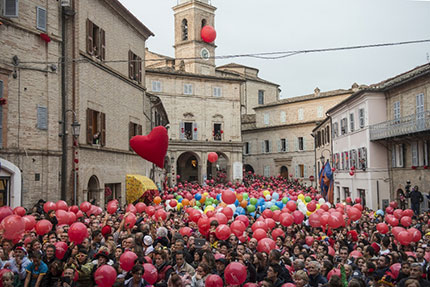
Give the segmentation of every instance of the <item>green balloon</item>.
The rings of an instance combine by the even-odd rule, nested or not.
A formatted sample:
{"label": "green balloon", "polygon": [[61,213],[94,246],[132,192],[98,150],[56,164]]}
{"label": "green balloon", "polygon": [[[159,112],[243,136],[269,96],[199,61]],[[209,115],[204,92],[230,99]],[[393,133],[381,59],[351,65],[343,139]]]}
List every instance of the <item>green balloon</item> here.
{"label": "green balloon", "polygon": [[270,208],[272,211],[279,210],[279,207],[275,205],[272,205]]}
{"label": "green balloon", "polygon": [[306,196],[305,199],[306,202],[310,202],[311,201],[311,197],[310,196]]}
{"label": "green balloon", "polygon": [[213,204],[217,204],[216,205],[220,202],[216,199],[214,199],[213,202]]}
{"label": "green balloon", "polygon": [[256,205],[258,201],[256,198],[252,198],[251,197],[250,202],[252,205]]}
{"label": "green balloon", "polygon": [[284,197],[283,199],[282,197],[282,203],[285,204],[288,202],[288,198]]}
{"label": "green balloon", "polygon": [[248,193],[243,193],[243,199],[246,200],[247,200],[249,196]]}
{"label": "green balloon", "polygon": [[176,195],[176,199],[179,201],[181,198],[182,200],[182,196],[178,195],[177,197]]}
{"label": "green balloon", "polygon": [[197,210],[201,209],[197,206],[192,207]]}
{"label": "green balloon", "polygon": [[196,206],[200,207],[201,206],[201,202],[200,201],[196,201]]}
{"label": "green balloon", "polygon": [[251,205],[253,204],[247,206],[247,211],[250,212],[254,212],[256,209],[255,205]]}

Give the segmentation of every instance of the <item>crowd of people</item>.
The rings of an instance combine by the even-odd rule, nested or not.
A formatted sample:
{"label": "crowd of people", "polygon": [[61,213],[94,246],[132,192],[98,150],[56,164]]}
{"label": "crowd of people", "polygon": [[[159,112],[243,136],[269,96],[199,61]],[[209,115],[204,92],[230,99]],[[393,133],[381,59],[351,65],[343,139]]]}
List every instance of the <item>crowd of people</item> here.
{"label": "crowd of people", "polygon": [[[205,206],[185,206],[173,208],[167,204],[168,194],[181,191],[193,193],[196,188],[195,184],[184,183],[160,196],[164,200],[160,203],[150,205],[166,211],[167,218],[156,217],[147,205],[141,213],[123,206],[111,212],[82,213],[76,220],[86,225],[89,236],[78,244],[69,239],[69,224],[59,224],[55,210],[44,211],[45,200],[41,200],[26,214],[31,214],[37,222],[46,219],[52,223],[52,229],[42,235],[34,229],[28,230],[17,241],[1,237],[0,256],[0,273],[2,286],[37,286],[109,286],[106,280],[98,278],[97,270],[109,264],[115,271],[117,276],[111,286],[190,286],[194,287],[211,286],[261,286],[270,287],[293,286],[353,286],[396,286],[407,287],[430,286],[430,230],[428,213],[421,213],[413,216],[410,226],[420,232],[418,239],[405,245],[400,243],[391,232],[379,232],[377,226],[386,221],[386,211],[373,211],[364,207],[358,220],[345,219],[345,223],[336,229],[328,226],[313,227],[308,216],[298,223],[282,224],[274,215],[278,207],[263,213],[260,207],[253,211],[243,209],[243,214],[235,213],[229,217],[226,225],[231,225],[240,216],[245,216],[249,222],[242,234],[231,233],[221,239],[217,237],[220,224],[214,215],[227,205],[205,211]],[[267,178],[251,175],[239,186],[229,185],[229,187],[209,182],[219,191],[229,188],[233,190],[268,190],[273,196],[273,191],[282,189],[308,195],[315,201],[318,195],[315,190],[281,178]],[[261,237],[257,235],[253,225],[264,217],[274,219],[275,226],[266,226],[264,237],[276,242],[269,249],[260,246]],[[205,213],[212,219],[206,230],[199,225],[200,221],[191,219],[194,210],[198,210],[202,217]],[[130,251],[136,255],[132,266],[125,267],[121,256]],[[125,220],[133,211],[136,215],[136,222],[130,227]],[[342,203],[345,207],[354,205],[355,201],[350,199]],[[389,214],[396,208],[396,203],[392,204]]]}

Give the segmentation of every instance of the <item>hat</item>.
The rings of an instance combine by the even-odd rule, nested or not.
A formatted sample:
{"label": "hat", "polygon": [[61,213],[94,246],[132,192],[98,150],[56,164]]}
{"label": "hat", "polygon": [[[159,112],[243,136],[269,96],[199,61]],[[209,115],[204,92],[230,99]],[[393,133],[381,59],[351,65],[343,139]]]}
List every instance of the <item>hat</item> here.
{"label": "hat", "polygon": [[16,250],[20,250],[24,252],[26,255],[27,253],[26,249],[22,246],[17,246],[13,249]]}
{"label": "hat", "polygon": [[375,242],[374,241],[371,245],[375,251],[375,253],[379,253],[380,249],[379,245]]}
{"label": "hat", "polygon": [[94,258],[97,259],[101,256],[105,257],[108,261],[109,259],[109,255],[106,251],[102,250],[100,251],[96,254]]}
{"label": "hat", "polygon": [[103,236],[105,236],[109,234],[111,234],[112,230],[112,229],[109,225],[105,225],[102,229],[101,232]]}
{"label": "hat", "polygon": [[144,237],[143,241],[146,246],[149,246],[153,244],[153,240],[151,236],[148,235],[144,236]]}

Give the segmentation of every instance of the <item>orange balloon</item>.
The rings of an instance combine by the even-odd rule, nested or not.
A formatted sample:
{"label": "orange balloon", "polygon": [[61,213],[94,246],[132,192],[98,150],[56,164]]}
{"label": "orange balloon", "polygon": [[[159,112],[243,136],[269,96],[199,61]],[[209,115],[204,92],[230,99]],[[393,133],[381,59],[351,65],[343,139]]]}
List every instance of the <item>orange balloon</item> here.
{"label": "orange balloon", "polygon": [[248,204],[249,203],[245,200],[242,200],[240,204],[242,206],[240,207],[246,208]]}
{"label": "orange balloon", "polygon": [[187,199],[183,199],[182,202],[183,207],[184,206],[188,206],[189,204],[189,200]]}
{"label": "orange balloon", "polygon": [[219,204],[221,207],[225,207],[228,205],[226,203],[222,202]]}
{"label": "orange balloon", "polygon": [[236,196],[238,201],[241,202],[243,201],[243,197],[242,193],[237,193]]}
{"label": "orange balloon", "polygon": [[161,198],[158,196],[156,196],[153,201],[154,201],[154,203],[158,205],[159,204],[161,203]]}
{"label": "orange balloon", "polygon": [[205,203],[206,199],[206,195],[205,197],[204,194],[200,200],[201,203]]}
{"label": "orange balloon", "polygon": [[196,200],[194,199],[193,198],[190,202],[190,206],[194,207],[195,205]]}

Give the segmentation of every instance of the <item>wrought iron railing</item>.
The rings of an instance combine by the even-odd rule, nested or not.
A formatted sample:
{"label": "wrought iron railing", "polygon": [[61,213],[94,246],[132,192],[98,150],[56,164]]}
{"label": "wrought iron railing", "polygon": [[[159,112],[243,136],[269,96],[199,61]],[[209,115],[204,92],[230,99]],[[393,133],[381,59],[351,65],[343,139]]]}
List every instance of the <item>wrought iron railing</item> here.
{"label": "wrought iron railing", "polygon": [[430,131],[430,111],[425,111],[425,112],[414,114],[401,118],[380,123],[370,126],[370,140],[377,140],[410,134],[426,131]]}

